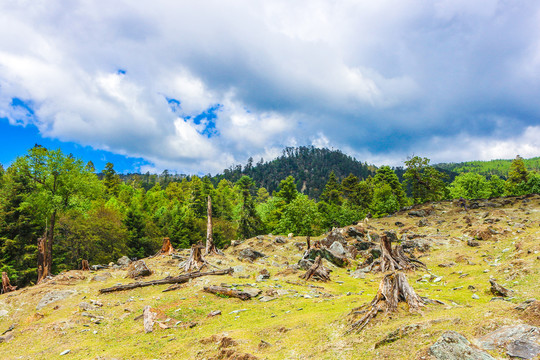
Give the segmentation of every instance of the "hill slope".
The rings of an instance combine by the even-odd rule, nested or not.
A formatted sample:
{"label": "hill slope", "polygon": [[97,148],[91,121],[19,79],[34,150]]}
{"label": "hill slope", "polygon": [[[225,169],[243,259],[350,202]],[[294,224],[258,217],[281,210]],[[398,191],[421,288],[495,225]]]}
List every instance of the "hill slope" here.
{"label": "hill slope", "polygon": [[254,167],[252,159],[243,167],[239,165],[225,170],[223,174],[218,175],[213,178],[217,181],[225,179],[235,182],[243,175],[250,176],[258,186],[264,187],[271,193],[278,189],[280,181],[289,176],[293,176],[297,182],[298,190],[303,192],[312,198],[318,198],[325,186],[329,176],[332,171],[341,179],[351,174],[363,179],[375,173],[376,167],[359,161],[337,150],[322,149],[311,147],[286,148],[280,157],[268,162],[259,161]]}
{"label": "hill slope", "polygon": [[[235,267],[232,275],[199,277],[171,292],[162,292],[168,285],[146,287],[100,295],[99,289],[133,281],[124,278],[127,270],[117,266],[93,272],[71,271],[57,276],[45,283],[0,296],[0,333],[15,327],[0,339],[0,358],[5,359],[258,359],[430,359],[427,350],[446,330],[456,330],[471,341],[504,325],[525,324],[540,325],[540,311],[516,310],[517,305],[530,298],[540,298],[540,243],[540,195],[527,197],[495,199],[470,203],[468,212],[450,201],[415,207],[417,217],[404,212],[391,217],[370,220],[368,224],[336,230],[346,241],[346,248],[361,241],[353,235],[367,229],[373,238],[389,229],[419,248],[414,253],[429,267],[429,272],[419,270],[406,273],[411,285],[419,295],[442,301],[445,305],[427,305],[421,313],[409,313],[406,306],[400,306],[397,313],[387,316],[381,313],[360,333],[345,334],[350,325],[351,310],[371,301],[384,274],[353,272],[369,256],[365,251],[347,268],[338,268],[324,260],[324,265],[332,270],[330,282],[302,281],[298,276],[304,272],[293,265],[302,258],[305,238],[279,239],[275,236],[259,236],[227,249],[224,256],[211,256],[206,259],[220,268]],[[187,258],[186,250],[174,256],[156,256],[145,260],[154,273],[143,281],[179,274],[179,256]],[[221,284],[238,289],[261,289],[259,298],[245,301],[203,292],[204,286]],[[492,301],[489,281],[492,277],[516,293],[507,301]],[[145,335],[140,315],[147,304],[158,315],[152,332]],[[238,260],[247,247],[267,255],[252,262]],[[38,307],[41,301],[61,292],[66,298]],[[488,351],[499,358],[508,358],[505,349],[498,348]],[[264,268],[270,273],[268,280],[258,278]],[[478,246],[472,247],[473,235],[479,237]],[[222,315],[207,316],[218,309]]]}
{"label": "hill slope", "polygon": [[[450,171],[456,173],[474,172],[484,176],[498,175],[499,176],[505,178],[507,177],[512,160],[492,160],[488,161],[473,161],[458,163],[442,163],[434,165],[436,167],[440,169]],[[524,159],[524,163],[528,170],[540,171],[540,156],[528,159]]]}

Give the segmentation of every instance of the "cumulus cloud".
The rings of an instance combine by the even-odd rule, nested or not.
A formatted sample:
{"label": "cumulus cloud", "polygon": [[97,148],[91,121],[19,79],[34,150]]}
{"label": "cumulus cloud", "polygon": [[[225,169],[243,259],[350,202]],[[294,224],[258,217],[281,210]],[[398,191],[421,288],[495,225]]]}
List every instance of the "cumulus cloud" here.
{"label": "cumulus cloud", "polygon": [[255,2],[249,0],[230,2],[211,0],[190,3],[169,1],[143,2],[35,1],[30,3],[8,2],[0,3],[0,115],[16,126],[36,125],[42,135],[148,160],[153,170],[168,169],[183,172],[215,172],[249,157],[271,159],[284,146],[313,144],[344,149],[361,160],[391,163],[406,159],[407,154],[425,152],[425,156],[444,161],[539,155],[539,147],[533,135],[538,133],[540,106],[536,99],[540,89],[539,3],[531,1],[511,3],[496,0],[419,2],[414,0],[377,2],[323,0]]}

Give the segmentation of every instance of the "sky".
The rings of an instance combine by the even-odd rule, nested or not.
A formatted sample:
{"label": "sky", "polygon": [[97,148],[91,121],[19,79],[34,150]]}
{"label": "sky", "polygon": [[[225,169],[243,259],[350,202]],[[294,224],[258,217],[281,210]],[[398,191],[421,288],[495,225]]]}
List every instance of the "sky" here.
{"label": "sky", "polygon": [[430,158],[432,163],[540,156],[540,2],[533,0],[379,0],[315,0],[115,1],[5,0],[0,2],[0,163],[7,165],[35,144],[56,148],[94,162],[98,171],[110,160],[119,172],[173,172],[189,174],[217,173],[234,164],[245,163],[248,158],[269,160],[279,155],[284,147],[309,145],[339,149],[363,162],[400,166],[407,158],[416,155]]}

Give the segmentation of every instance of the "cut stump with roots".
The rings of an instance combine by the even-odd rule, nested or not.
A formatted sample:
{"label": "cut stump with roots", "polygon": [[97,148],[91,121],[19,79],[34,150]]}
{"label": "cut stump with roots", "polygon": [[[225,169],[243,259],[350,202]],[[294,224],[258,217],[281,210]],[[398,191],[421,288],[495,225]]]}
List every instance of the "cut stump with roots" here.
{"label": "cut stump with roots", "polygon": [[307,281],[311,279],[315,280],[324,281],[330,281],[330,270],[326,268],[322,265],[322,260],[321,256],[317,256],[312,266],[308,269],[306,273],[299,277]]}
{"label": "cut stump with roots", "polygon": [[376,316],[378,312],[383,312],[388,313],[397,311],[399,302],[404,302],[408,304],[410,312],[418,312],[427,303],[435,303],[442,304],[441,302],[423,297],[416,294],[414,290],[410,285],[405,274],[401,272],[393,272],[384,276],[381,282],[377,293],[367,308],[362,311],[362,308],[353,310],[352,315],[364,314],[360,320],[354,322],[347,333],[355,331],[359,332]]}

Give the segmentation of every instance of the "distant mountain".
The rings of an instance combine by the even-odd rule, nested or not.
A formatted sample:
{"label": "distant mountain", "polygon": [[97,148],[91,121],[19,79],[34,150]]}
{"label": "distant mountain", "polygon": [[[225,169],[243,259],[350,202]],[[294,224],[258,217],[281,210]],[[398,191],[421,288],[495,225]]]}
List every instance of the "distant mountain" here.
{"label": "distant mountain", "polygon": [[[457,174],[461,173],[470,172],[477,173],[489,177],[493,175],[497,175],[503,178],[507,177],[512,160],[502,160],[481,161],[473,161],[457,163],[442,163],[434,165],[436,168]],[[524,159],[524,163],[528,170],[540,171],[540,156],[528,159]]]}
{"label": "distant mountain", "polygon": [[295,178],[298,190],[313,198],[318,198],[325,186],[330,174],[333,170],[338,178],[342,179],[351,174],[363,179],[375,174],[377,167],[363,163],[350,156],[346,155],[338,150],[322,149],[309,146],[296,148],[290,147],[284,149],[281,156],[271,161],[266,162],[262,159],[254,165],[251,157],[245,166],[238,165],[225,169],[223,173],[213,177],[214,183],[224,179],[234,182],[244,175],[251,176],[259,187],[264,187],[271,193],[278,189],[280,181],[291,175]]}

